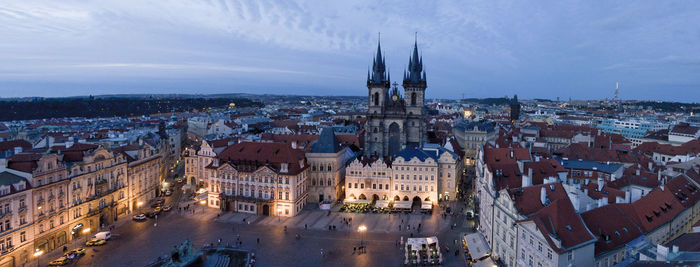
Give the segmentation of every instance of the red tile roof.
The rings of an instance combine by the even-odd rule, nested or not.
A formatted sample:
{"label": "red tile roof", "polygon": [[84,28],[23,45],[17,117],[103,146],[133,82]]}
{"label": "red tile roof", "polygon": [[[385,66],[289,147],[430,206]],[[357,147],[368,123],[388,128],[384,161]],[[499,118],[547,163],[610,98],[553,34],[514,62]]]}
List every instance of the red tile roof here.
{"label": "red tile roof", "polygon": [[[560,253],[577,246],[587,243],[591,243],[597,240],[591,233],[573,207],[568,197],[564,199],[557,199],[550,204],[544,207],[524,221],[533,221],[547,241],[552,249]],[[561,243],[561,248],[555,244],[554,239],[558,239]]]}
{"label": "red tile roof", "polygon": [[531,160],[530,154],[528,150],[524,148],[502,148],[486,147],[484,151],[484,159],[485,163],[489,164],[511,162],[515,162],[518,160]]}
{"label": "red tile roof", "polygon": [[541,159],[537,162],[534,161],[530,162],[525,162],[523,165],[523,171],[527,174],[529,171],[529,169],[532,169],[532,181],[533,185],[542,184],[545,178],[552,177],[559,177],[558,172],[568,172],[557,160],[551,159]]}
{"label": "red tile roof", "polygon": [[683,211],[683,205],[680,204],[672,193],[667,189],[662,191],[660,188],[656,188],[640,199],[630,204],[620,204],[620,207],[626,215],[632,219],[636,224],[640,226],[645,233],[650,232],[666,223]]}
{"label": "red tile roof", "polygon": [[32,148],[32,144],[29,142],[25,140],[19,139],[20,140],[16,140],[0,142],[0,153],[6,151],[10,150],[14,150],[15,147],[20,147],[24,150],[28,150]]}
{"label": "red tile roof", "polygon": [[[642,229],[629,218],[625,214],[620,208],[620,204],[612,204],[601,207],[582,213],[581,216],[589,230],[593,233],[598,240],[595,244],[595,254],[596,256],[602,253],[621,247],[635,239],[643,234]],[[613,220],[610,218],[616,218]]]}
{"label": "red tile roof", "polygon": [[652,155],[654,152],[666,155],[674,156],[675,155],[682,155],[695,154],[700,153],[700,140],[695,139],[678,146],[667,144],[661,144],[654,142],[646,142],[642,144],[635,148],[635,152],[636,151],[643,153],[647,155]]}
{"label": "red tile roof", "polygon": [[550,203],[559,200],[563,200],[570,201],[566,192],[561,183],[557,182],[558,183],[543,184],[511,189],[508,192],[512,199],[514,199],[516,210],[521,214],[528,216],[538,211],[546,206],[541,203],[541,189],[545,188],[545,193]]}
{"label": "red tile roof", "polygon": [[[277,143],[249,142],[241,142],[228,147],[216,157],[225,162],[231,162],[236,168],[243,167],[251,169],[256,169],[262,166],[266,165],[270,166],[279,171],[283,162],[288,164],[288,174],[295,175],[301,172],[308,167],[305,160],[304,150],[296,149],[292,149],[289,144]],[[304,166],[300,166],[299,161],[304,161]]]}

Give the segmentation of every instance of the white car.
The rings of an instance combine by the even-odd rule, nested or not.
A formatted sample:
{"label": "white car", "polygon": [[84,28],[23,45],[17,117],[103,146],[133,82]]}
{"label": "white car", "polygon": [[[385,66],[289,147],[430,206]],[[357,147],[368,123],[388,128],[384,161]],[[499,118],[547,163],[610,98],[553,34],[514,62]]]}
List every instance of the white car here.
{"label": "white car", "polygon": [[147,219],[145,214],[141,213],[140,214],[134,215],[133,218],[134,221],[142,221]]}

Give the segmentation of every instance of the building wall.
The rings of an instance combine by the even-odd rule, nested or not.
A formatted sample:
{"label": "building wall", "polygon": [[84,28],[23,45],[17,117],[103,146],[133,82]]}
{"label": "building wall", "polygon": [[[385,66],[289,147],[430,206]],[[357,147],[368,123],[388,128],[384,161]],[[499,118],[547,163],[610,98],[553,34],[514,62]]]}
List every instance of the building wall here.
{"label": "building wall", "polygon": [[[0,196],[0,232],[0,266],[11,266],[20,265],[30,260],[30,256],[34,249],[32,241],[34,239],[32,209],[32,192],[29,188],[29,181],[25,181],[25,190],[10,194]],[[27,177],[32,177],[27,174]]]}
{"label": "building wall", "polygon": [[[288,175],[276,172],[269,168],[263,167],[251,172],[240,172],[228,164],[224,164],[211,171],[212,175],[209,180],[207,205],[212,208],[262,215],[291,217],[297,215],[303,208],[307,200],[309,192],[308,168],[295,175]],[[267,214],[264,213],[267,208]]]}

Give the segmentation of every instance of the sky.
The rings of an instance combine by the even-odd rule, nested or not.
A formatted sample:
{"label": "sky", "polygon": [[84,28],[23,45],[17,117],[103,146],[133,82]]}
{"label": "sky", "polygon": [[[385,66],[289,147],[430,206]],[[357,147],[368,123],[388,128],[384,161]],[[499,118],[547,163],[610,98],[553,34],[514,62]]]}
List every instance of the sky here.
{"label": "sky", "polygon": [[375,52],[379,35],[390,74],[395,80],[401,78],[416,39],[427,75],[427,98],[500,97],[518,94],[519,98],[602,99],[614,97],[615,83],[619,82],[620,98],[700,102],[700,1],[469,1],[378,1],[368,0],[334,1],[255,0],[247,1],[138,0],[62,1],[4,0],[0,7],[0,97],[182,93],[191,94],[248,93],[324,95],[367,95],[366,76]]}

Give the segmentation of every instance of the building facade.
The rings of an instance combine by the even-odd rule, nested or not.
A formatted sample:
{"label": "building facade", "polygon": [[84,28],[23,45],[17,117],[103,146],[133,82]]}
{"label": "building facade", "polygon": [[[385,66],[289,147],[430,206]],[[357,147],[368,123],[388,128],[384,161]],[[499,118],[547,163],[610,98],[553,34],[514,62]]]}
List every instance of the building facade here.
{"label": "building facade", "polygon": [[290,144],[275,143],[241,142],[228,147],[217,156],[210,165],[206,166],[207,172],[208,196],[207,203],[209,207],[232,211],[269,216],[295,216],[302,210],[307,201],[309,190],[309,168],[302,150],[291,148]]}
{"label": "building facade", "polygon": [[425,131],[426,127],[423,115],[424,100],[425,90],[427,86],[425,73],[422,68],[422,57],[419,56],[416,43],[407,69],[404,73],[403,85],[404,89],[403,96],[399,93],[397,82],[392,87],[390,76],[386,71],[385,59],[382,55],[380,43],[378,46],[372,69],[367,78],[368,96],[368,108],[365,139],[366,155],[381,157],[394,155],[406,147],[421,147],[426,137]]}
{"label": "building facade", "polygon": [[458,158],[456,154],[443,148],[428,148],[418,149],[411,148],[400,151],[392,161],[388,162],[384,159],[372,158],[356,159],[348,165],[346,172],[346,196],[351,199],[427,202],[436,205],[439,200],[447,200],[454,199],[456,194],[456,181]]}

